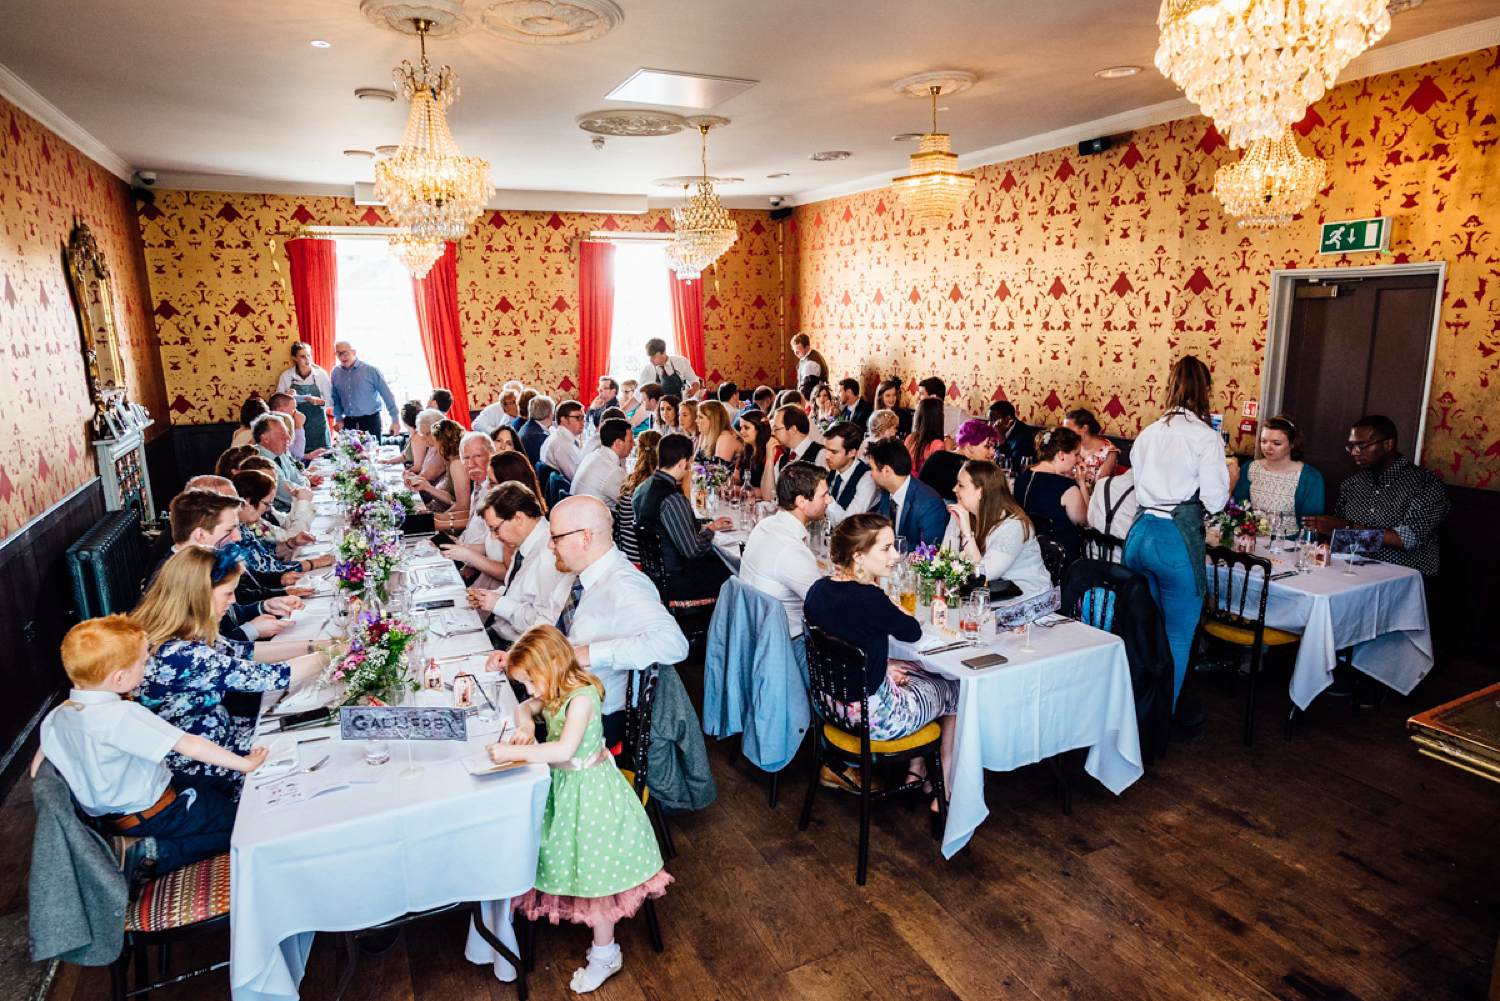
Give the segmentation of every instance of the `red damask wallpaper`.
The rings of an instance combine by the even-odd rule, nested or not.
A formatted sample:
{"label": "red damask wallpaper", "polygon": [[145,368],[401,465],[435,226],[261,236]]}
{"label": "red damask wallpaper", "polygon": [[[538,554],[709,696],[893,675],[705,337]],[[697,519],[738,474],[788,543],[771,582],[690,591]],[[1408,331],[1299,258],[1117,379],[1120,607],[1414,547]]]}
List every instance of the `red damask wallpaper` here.
{"label": "red damask wallpaper", "polygon": [[131,399],[144,405],[165,428],[165,404],[154,330],[149,312],[139,232],[134,217],[134,203],[125,184],[17,108],[0,97],[0,351],[4,352],[5,379],[0,379],[0,427],[6,447],[0,450],[0,537],[6,537],[97,474],[87,426],[93,414],[84,376],[78,320],[72,302],[63,253],[77,218],[87,223],[107,260],[113,276],[117,331]]}
{"label": "red damask wallpaper", "polygon": [[[236,419],[239,404],[253,391],[268,394],[286,364],[287,346],[297,338],[284,249],[276,235],[303,225],[389,225],[380,208],[357,206],[348,198],[166,191],[139,212],[173,421],[187,425]],[[505,380],[517,377],[554,393],[578,395],[577,258],[573,240],[594,231],[670,231],[669,213],[654,210],[643,215],[615,216],[573,213],[487,212],[459,248],[458,274],[467,376],[474,408],[492,402]],[[705,275],[705,335],[709,380],[765,381],[781,378],[780,266],[777,229],[766,211],[738,211],[740,238],[719,267]]]}
{"label": "red damask wallpaper", "polygon": [[1032,423],[1056,423],[1066,409],[1088,405],[1113,433],[1132,435],[1156,417],[1170,361],[1191,351],[1214,368],[1217,409],[1236,414],[1242,400],[1259,396],[1270,270],[1376,263],[1376,254],[1317,257],[1318,223],[1390,214],[1406,232],[1389,261],[1448,261],[1424,462],[1452,483],[1500,490],[1500,300],[1494,293],[1500,282],[1500,86],[1500,50],[1488,49],[1339,86],[1313,107],[1299,127],[1303,148],[1328,162],[1329,182],[1306,216],[1281,231],[1245,231],[1226,219],[1211,191],[1215,168],[1235,158],[1206,118],[1196,117],[1138,131],[1119,148],[1087,158],[1063,149],[981,169],[976,193],[948,224],[928,231],[912,225],[889,188],[800,207],[794,215],[797,271],[790,293],[793,319],[823,352],[837,375],[943,376],[956,403],[979,413],[994,399],[1010,398]]}

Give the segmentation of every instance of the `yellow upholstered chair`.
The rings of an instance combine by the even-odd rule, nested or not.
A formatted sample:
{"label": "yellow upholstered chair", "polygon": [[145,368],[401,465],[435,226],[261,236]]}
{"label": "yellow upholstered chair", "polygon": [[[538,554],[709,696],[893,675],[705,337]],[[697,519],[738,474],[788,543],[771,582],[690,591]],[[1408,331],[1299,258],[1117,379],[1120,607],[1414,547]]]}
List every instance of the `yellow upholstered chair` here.
{"label": "yellow upholstered chair", "polygon": [[1257,684],[1264,654],[1271,648],[1291,648],[1301,640],[1298,634],[1266,626],[1265,622],[1272,570],[1272,563],[1264,558],[1223,547],[1212,547],[1207,550],[1208,562],[1208,591],[1200,623],[1200,631],[1207,641],[1250,651],[1250,663],[1243,738],[1246,747],[1252,743]]}

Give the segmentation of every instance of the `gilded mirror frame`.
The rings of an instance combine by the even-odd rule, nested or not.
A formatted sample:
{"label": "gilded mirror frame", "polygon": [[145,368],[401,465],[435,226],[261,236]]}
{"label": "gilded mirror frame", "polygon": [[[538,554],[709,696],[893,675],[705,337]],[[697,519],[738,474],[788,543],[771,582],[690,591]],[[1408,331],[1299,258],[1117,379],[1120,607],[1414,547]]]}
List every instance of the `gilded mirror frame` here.
{"label": "gilded mirror frame", "polygon": [[117,402],[124,399],[127,387],[119,349],[110,269],[87,224],[78,220],[65,253],[72,295],[79,319],[86,378],[95,409],[94,427],[98,437],[113,437],[104,416]]}

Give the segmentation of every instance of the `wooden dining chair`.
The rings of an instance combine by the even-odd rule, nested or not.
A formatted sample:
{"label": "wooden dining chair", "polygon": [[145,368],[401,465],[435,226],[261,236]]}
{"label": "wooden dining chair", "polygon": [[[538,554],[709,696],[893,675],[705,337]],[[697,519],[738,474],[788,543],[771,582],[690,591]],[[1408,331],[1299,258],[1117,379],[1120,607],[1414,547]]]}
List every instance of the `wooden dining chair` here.
{"label": "wooden dining chair", "polygon": [[[1238,650],[1249,650],[1250,656],[1243,738],[1246,747],[1252,744],[1257,685],[1264,653],[1271,648],[1291,648],[1301,640],[1298,634],[1269,627],[1265,624],[1272,566],[1268,559],[1218,546],[1208,548],[1208,591],[1200,623],[1200,634],[1211,642],[1226,644]],[[1290,738],[1290,721],[1286,733]]]}
{"label": "wooden dining chair", "polygon": [[927,758],[927,778],[934,786],[940,811],[932,816],[933,839],[940,839],[947,822],[947,796],[943,782],[940,727],[935,721],[907,736],[887,741],[870,739],[868,697],[864,690],[865,653],[856,646],[811,623],[804,624],[809,675],[811,708],[816,728],[808,787],[798,827],[807,830],[824,762],[840,767],[857,766],[860,770],[860,822],[856,883],[862,886],[866,880],[872,802],[905,793],[921,792],[923,781],[908,782],[876,792],[872,786],[874,766],[893,762],[906,763],[918,758]]}

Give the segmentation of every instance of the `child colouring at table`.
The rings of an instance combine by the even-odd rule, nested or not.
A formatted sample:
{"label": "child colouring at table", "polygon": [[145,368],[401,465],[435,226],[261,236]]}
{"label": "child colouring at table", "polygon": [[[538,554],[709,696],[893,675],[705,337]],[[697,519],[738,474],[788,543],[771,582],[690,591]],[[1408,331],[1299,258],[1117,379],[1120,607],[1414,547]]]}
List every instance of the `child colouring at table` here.
{"label": "child colouring at table", "polygon": [[140,685],[149,655],[146,632],[128,617],[120,614],[85,621],[70,629],[61,646],[61,660],[73,686],[68,699],[46,716],[40,727],[40,749],[31,774],[45,757],[59,770],[88,821],[108,836],[124,871],[134,900],[143,885],[156,876],[229,850],[236,806],[201,776],[174,775],[162,761],[169,752],[240,772],[253,772],[265,759],[268,751],[261,747],[244,756],[180,729],[135,702],[121,698]]}
{"label": "child colouring at table", "polygon": [[[641,800],[616,766],[602,739],[602,682],[580,666],[565,635],[548,624],[524,632],[510,650],[504,666],[509,677],[524,686],[530,698],[516,709],[517,732],[510,743],[492,743],[486,748],[493,762],[519,761],[548,764],[554,769],[542,826],[535,888],[520,899],[517,906],[528,919],[546,918],[588,925],[593,931],[593,943],[587,954],[587,965],[575,971],[570,985],[575,993],[593,992],[624,965],[621,951],[613,936],[616,921],[632,916],[647,899],[662,896],[673,878],[667,872]],[[540,712],[547,722],[548,741],[536,743],[534,717]]]}

